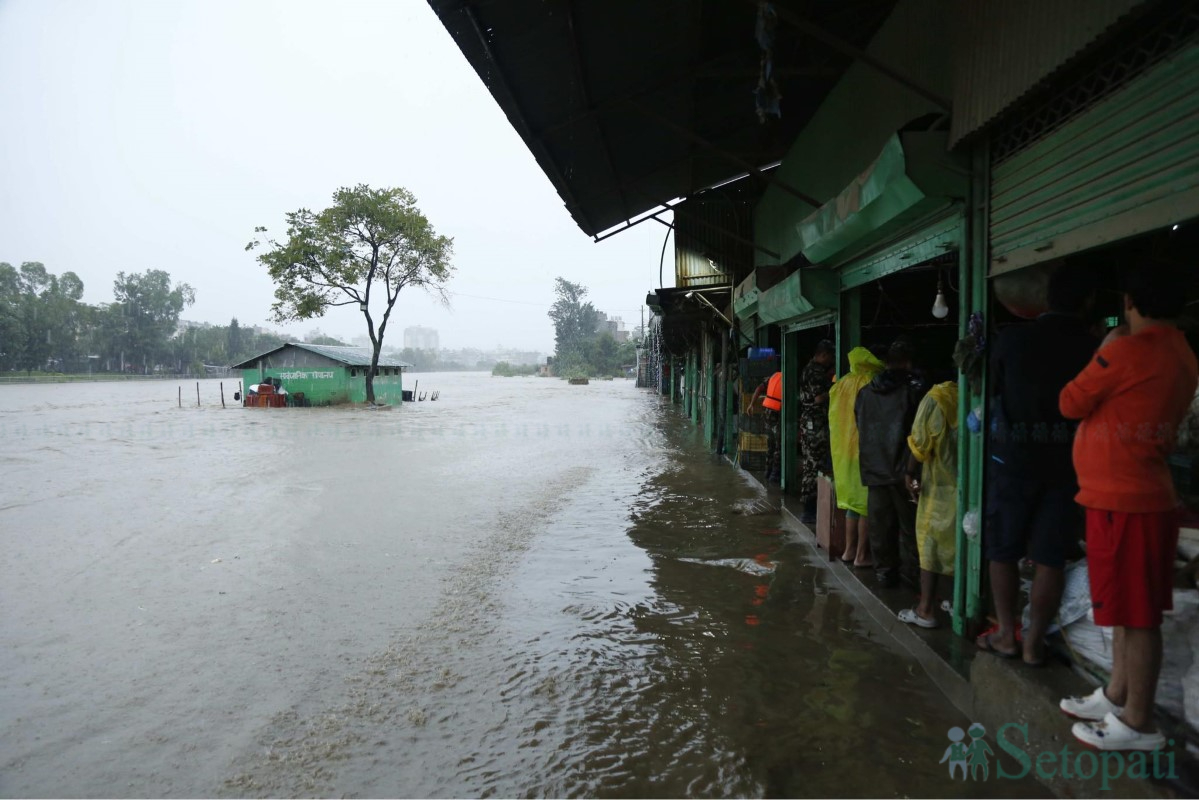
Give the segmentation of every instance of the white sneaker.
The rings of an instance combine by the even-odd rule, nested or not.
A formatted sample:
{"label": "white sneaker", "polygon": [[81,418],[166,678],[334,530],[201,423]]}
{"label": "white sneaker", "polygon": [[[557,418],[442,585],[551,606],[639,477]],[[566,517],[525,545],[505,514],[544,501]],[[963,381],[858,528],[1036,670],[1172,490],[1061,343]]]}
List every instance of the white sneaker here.
{"label": "white sneaker", "polygon": [[1085,744],[1096,749],[1106,751],[1151,751],[1163,748],[1166,744],[1166,737],[1159,731],[1148,733],[1138,731],[1128,726],[1113,713],[1108,713],[1101,722],[1078,722],[1073,725],[1072,732],[1075,737]]}
{"label": "white sneaker", "polygon": [[1059,704],[1060,709],[1067,715],[1073,718],[1086,721],[1101,721],[1109,714],[1119,715],[1124,709],[1109,700],[1104,693],[1104,687],[1100,687],[1086,697],[1071,697],[1063,698]]}

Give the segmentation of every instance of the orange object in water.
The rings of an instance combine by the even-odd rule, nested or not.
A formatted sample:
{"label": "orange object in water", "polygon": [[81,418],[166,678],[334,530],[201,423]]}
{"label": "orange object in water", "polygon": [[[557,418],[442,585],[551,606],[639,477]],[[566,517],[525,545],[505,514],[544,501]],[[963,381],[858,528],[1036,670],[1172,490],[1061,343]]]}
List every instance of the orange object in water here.
{"label": "orange object in water", "polygon": [[745,617],[745,623],[750,626],[755,626],[759,625],[760,621],[757,615],[751,614]]}
{"label": "orange object in water", "polygon": [[769,591],[769,587],[764,584],[760,584],[755,586],[755,595],[760,598],[764,598],[768,596]]}
{"label": "orange object in water", "polygon": [[768,382],[766,395],[762,402],[764,408],[776,411],[781,411],[782,403],[782,371],[773,374],[770,378]]}
{"label": "orange object in water", "polygon": [[259,384],[255,393],[247,392],[244,401],[245,407],[287,407],[287,395],[278,393],[273,385],[264,382]]}

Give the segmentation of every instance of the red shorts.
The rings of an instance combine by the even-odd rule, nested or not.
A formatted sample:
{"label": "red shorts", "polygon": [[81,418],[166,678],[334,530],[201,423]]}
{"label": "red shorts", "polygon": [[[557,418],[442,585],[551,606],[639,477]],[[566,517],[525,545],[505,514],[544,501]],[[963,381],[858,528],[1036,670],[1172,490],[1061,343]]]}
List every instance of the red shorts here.
{"label": "red shorts", "polygon": [[1088,569],[1095,624],[1106,627],[1154,628],[1161,625],[1164,611],[1171,610],[1176,549],[1179,532],[1179,515],[1177,511],[1146,513],[1114,512],[1087,508],[1086,513],[1086,534]]}

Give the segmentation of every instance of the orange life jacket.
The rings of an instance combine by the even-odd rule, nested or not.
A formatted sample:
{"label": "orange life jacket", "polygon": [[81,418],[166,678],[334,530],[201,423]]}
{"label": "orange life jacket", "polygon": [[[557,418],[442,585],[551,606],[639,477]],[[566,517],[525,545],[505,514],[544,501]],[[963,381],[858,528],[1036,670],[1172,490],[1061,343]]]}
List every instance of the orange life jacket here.
{"label": "orange life jacket", "polygon": [[768,382],[766,395],[762,402],[764,408],[775,411],[781,411],[782,403],[782,372],[776,372],[771,377]]}

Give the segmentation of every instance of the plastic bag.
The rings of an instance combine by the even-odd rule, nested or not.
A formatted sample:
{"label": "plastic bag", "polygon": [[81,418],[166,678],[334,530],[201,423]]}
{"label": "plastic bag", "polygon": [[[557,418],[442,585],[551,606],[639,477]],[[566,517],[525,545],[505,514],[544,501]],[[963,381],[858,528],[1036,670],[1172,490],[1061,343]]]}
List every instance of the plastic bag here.
{"label": "plastic bag", "polygon": [[[1066,566],[1063,593],[1057,618],[1047,629],[1047,635],[1059,632],[1059,624],[1067,626],[1087,616],[1091,609],[1091,599],[1086,559],[1082,559]],[[1031,604],[1026,604],[1023,611],[1022,620],[1023,628],[1028,629],[1031,621]],[[1025,591],[1030,591],[1031,581],[1026,581]]]}

